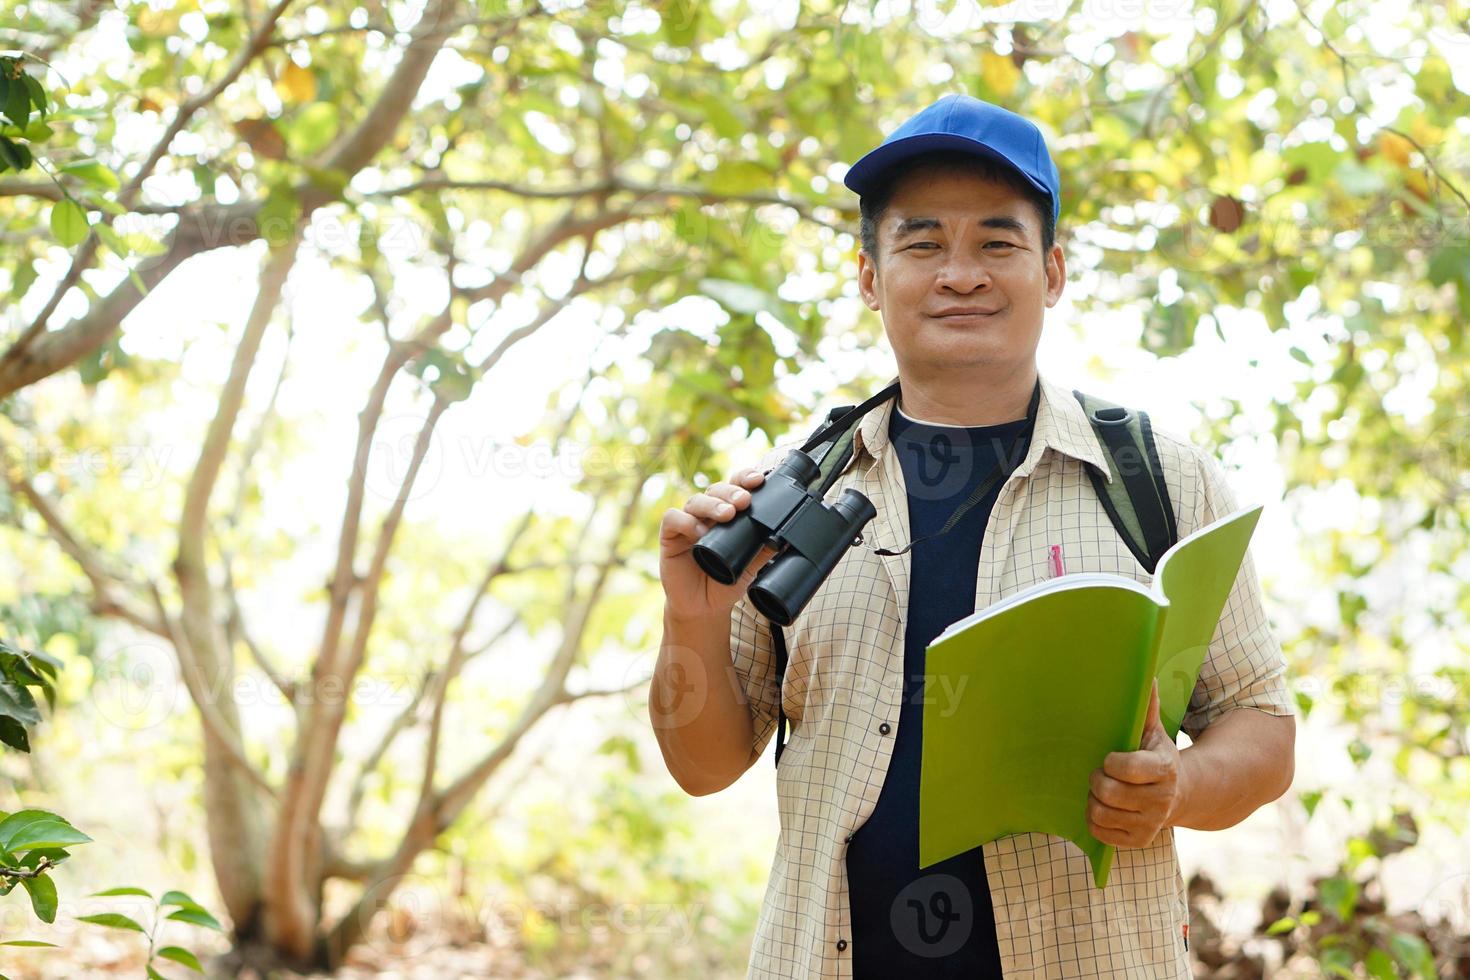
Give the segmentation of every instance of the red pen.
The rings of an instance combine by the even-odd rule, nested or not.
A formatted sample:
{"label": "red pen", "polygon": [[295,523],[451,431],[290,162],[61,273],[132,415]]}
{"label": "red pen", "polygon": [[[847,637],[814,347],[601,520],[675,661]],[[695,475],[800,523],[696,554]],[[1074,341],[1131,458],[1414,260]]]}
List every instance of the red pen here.
{"label": "red pen", "polygon": [[1060,544],[1050,545],[1048,550],[1051,563],[1052,573],[1054,577],[1064,575],[1064,568],[1062,558],[1062,547]]}

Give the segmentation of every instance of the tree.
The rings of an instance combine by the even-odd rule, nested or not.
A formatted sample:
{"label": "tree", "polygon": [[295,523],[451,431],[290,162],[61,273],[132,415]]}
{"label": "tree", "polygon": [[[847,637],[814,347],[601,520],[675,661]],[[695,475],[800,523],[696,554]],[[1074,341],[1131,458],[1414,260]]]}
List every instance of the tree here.
{"label": "tree", "polygon": [[[227,248],[259,258],[259,283],[196,458],[168,518],[169,559],[150,566],[110,553],[87,501],[117,486],[84,480],[56,493],[13,464],[6,476],[29,530],[48,534],[89,584],[93,611],[172,646],[201,722],[213,867],[238,940],[263,941],[299,962],[340,959],[396,876],[457,817],[533,724],[576,695],[565,686],[611,583],[637,574],[651,514],[683,496],[668,480],[705,480],[728,469],[711,441],[738,419],[773,436],[805,414],[774,383],[815,360],[829,322],[849,330],[856,205],[834,179],[900,117],[955,88],[1025,110],[1052,131],[1064,185],[1062,237],[1087,288],[1082,308],[1133,311],[1147,349],[1167,357],[1243,310],[1296,340],[1303,390],[1277,402],[1275,437],[1301,494],[1344,477],[1385,503],[1381,553],[1432,537],[1435,574],[1448,576],[1459,553],[1444,535],[1464,528],[1463,457],[1443,434],[1466,416],[1461,318],[1470,308],[1464,79],[1451,68],[1467,37],[1448,9],[1367,5],[1203,8],[1161,23],[1086,7],[999,23],[968,4],[901,15],[854,3],[757,14],[742,6],[440,2],[332,9],[177,2],[11,17],[28,73],[45,63],[53,130],[27,144],[57,182],[0,178],[0,233],[17,245],[7,281],[17,310],[0,363],[8,443],[61,425],[43,390],[82,379],[93,396],[177,379],[177,368],[130,354],[127,334],[144,323],[153,293],[207,253]],[[597,371],[545,424],[588,445],[640,444],[675,451],[586,482],[587,523],[517,514],[470,584],[460,617],[424,657],[432,664],[413,712],[388,727],[384,745],[423,722],[421,787],[393,847],[362,859],[340,849],[361,796],[339,750],[354,721],[340,696],[380,658],[407,506],[442,419],[504,374],[515,346],[600,304],[621,314],[608,336],[691,295],[714,299],[725,314],[713,337],[695,328],[659,331],[643,355],[654,381]],[[241,611],[236,576],[268,573],[254,465],[284,440],[273,397],[252,413],[249,395],[268,338],[294,329],[286,297],[304,254],[322,258],[363,287],[365,319],[381,328],[375,372],[365,380],[317,643],[291,668],[274,661]],[[446,777],[439,743],[453,679],[484,645],[487,593],[519,574],[562,587],[560,604],[535,614],[560,631],[542,683],[488,753]],[[1355,542],[1339,535],[1320,554],[1327,573],[1347,569],[1342,621],[1307,630],[1290,647],[1296,665],[1334,671],[1371,634],[1388,648],[1381,670],[1403,669],[1402,624],[1363,616]],[[298,718],[284,775],[268,779],[227,691],[247,663],[276,682]],[[418,419],[397,487],[377,513],[364,480],[389,407],[407,398]],[[1414,703],[1407,742],[1451,763],[1466,753],[1449,703]],[[58,272],[42,215],[68,195],[88,206],[88,235]],[[82,60],[87,45],[124,21],[130,56],[118,80]],[[323,886],[334,877],[362,882],[363,905],[338,921],[322,922]],[[1386,394],[1418,384],[1431,364],[1430,412],[1413,420],[1383,407]],[[400,222],[427,229],[424,248],[406,257],[385,246]],[[410,284],[428,271],[442,283],[431,309]],[[1231,405],[1214,414],[1220,439],[1242,437]],[[351,229],[345,247],[323,247],[325,228]],[[1433,628],[1454,629],[1458,591]],[[868,344],[878,335],[870,317],[850,327]],[[615,421],[604,432],[570,405]],[[327,805],[334,786],[351,804],[341,813]],[[1403,29],[1365,32],[1368,15]],[[284,370],[329,371],[283,358]]]}

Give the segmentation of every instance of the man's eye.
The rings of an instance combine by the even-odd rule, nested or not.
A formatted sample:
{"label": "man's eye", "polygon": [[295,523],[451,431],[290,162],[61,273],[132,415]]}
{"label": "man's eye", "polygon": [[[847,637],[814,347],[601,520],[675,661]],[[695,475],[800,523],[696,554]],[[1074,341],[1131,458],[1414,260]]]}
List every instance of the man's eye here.
{"label": "man's eye", "polygon": [[1016,247],[1013,243],[1005,241],[996,240],[987,243],[987,248],[994,246],[999,246],[1003,248],[1011,248]]}
{"label": "man's eye", "polygon": [[918,248],[924,246],[931,246],[938,247],[937,243],[930,241],[923,241],[912,244],[911,248]]}

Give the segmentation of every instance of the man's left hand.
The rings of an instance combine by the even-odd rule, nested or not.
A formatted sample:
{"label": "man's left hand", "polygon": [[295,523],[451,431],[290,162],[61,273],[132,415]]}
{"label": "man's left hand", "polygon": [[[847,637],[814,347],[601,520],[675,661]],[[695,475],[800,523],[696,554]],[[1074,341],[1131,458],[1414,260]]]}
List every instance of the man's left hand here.
{"label": "man's left hand", "polygon": [[1184,776],[1180,751],[1160,723],[1157,684],[1153,683],[1140,749],[1129,752],[1111,752],[1104,759],[1103,766],[1092,772],[1086,813],[1089,831],[1101,842],[1121,847],[1139,848],[1151,845],[1164,828],[1171,825],[1185,794]]}

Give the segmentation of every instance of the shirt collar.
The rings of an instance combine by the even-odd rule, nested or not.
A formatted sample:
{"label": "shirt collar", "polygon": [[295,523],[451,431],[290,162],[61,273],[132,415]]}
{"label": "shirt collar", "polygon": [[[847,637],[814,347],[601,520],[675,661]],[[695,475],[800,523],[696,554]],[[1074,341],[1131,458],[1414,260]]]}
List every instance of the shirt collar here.
{"label": "shirt collar", "polygon": [[[1071,393],[1041,377],[1041,391],[1035,428],[1025,459],[1013,473],[1022,477],[1029,476],[1047,448],[1092,465],[1100,470],[1108,482],[1112,481],[1111,471],[1083,407]],[[885,401],[862,418],[853,437],[854,461],[867,454],[870,462],[880,458],[888,444],[889,421],[897,403],[896,397]],[[890,378],[885,386],[900,379]]]}

